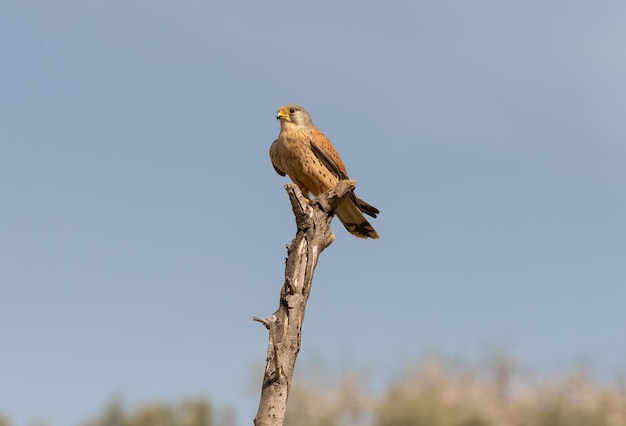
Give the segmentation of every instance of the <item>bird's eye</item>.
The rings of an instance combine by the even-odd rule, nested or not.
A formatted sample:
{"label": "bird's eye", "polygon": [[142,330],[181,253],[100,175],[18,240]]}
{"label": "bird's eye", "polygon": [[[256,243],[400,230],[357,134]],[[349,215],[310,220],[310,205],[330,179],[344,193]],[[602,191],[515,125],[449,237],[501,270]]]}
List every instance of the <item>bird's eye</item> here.
{"label": "bird's eye", "polygon": [[295,108],[290,108],[289,111],[289,113],[293,114],[294,112],[295,114]]}

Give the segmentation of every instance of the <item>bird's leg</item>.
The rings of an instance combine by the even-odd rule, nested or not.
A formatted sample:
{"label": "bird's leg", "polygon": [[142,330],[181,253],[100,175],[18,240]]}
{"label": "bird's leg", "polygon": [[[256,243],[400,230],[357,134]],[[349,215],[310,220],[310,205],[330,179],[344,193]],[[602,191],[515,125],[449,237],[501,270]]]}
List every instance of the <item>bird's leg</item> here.
{"label": "bird's leg", "polygon": [[298,185],[304,197],[306,202],[309,203],[311,200],[309,196],[309,189],[302,185]]}

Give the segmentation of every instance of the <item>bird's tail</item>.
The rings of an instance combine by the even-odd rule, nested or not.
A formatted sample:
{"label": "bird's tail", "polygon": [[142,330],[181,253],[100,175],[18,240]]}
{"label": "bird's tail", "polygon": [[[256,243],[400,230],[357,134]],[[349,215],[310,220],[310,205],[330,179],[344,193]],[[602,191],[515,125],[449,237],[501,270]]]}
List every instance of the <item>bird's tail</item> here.
{"label": "bird's tail", "polygon": [[[360,209],[351,198],[348,198],[336,209],[335,213],[347,230],[353,235],[359,238],[366,238],[379,239],[379,236],[373,227],[366,219]],[[378,213],[378,210],[366,203],[365,204],[373,209]]]}

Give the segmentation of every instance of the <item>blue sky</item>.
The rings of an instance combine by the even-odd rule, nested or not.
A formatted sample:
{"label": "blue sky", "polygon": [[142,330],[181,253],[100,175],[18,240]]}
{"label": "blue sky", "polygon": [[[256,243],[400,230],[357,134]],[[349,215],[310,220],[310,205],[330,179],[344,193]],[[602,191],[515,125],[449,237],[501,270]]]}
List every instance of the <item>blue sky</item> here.
{"label": "blue sky", "polygon": [[341,154],[351,177],[358,180],[357,194],[382,210],[373,223],[382,238],[378,241],[358,241],[336,223],[337,240],[321,257],[307,311],[298,373],[319,360],[335,370],[364,365],[382,382],[394,376],[403,362],[434,352],[470,359],[505,350],[535,370],[551,375],[582,361],[603,378],[625,372],[626,274],[626,52],[626,7],[623,2],[382,1],[309,2],[265,1],[54,1],[5,2],[0,8],[0,284],[0,410],[21,426],[34,419],[48,419],[53,426],[78,425],[118,394],[131,404],[206,395],[219,405],[235,408],[240,424],[250,423],[255,412],[268,334],[251,316],[267,316],[277,308],[287,244],[296,230],[282,179],[272,169],[267,152],[279,129],[274,111],[285,102],[304,105]]}

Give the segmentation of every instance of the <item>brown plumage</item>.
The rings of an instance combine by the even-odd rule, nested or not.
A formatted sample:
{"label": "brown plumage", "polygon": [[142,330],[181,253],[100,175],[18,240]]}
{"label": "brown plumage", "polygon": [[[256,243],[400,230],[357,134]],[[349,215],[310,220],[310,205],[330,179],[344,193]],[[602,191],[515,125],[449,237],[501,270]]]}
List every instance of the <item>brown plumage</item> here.
{"label": "brown plumage", "polygon": [[[348,178],[345,166],[329,139],[314,125],[308,112],[301,106],[291,104],[278,108],[276,119],[280,120],[281,128],[278,139],[273,142],[270,149],[270,157],[275,170],[282,176],[288,175],[291,179],[301,190],[306,197],[311,193],[316,196],[336,186],[339,181]],[[360,238],[368,238],[379,239],[378,234],[364,216],[365,213],[375,218],[379,210],[352,194],[335,211],[336,215],[350,233]]]}

